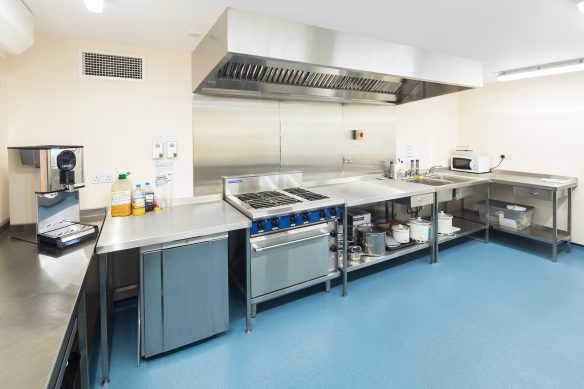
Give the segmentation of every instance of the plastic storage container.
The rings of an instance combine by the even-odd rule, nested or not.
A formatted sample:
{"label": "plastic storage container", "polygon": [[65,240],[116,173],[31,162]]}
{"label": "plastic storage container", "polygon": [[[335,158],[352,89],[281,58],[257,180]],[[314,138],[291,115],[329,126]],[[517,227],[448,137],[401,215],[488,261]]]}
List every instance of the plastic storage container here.
{"label": "plastic storage container", "polygon": [[[489,223],[496,224],[505,227],[518,230],[524,229],[531,226],[533,213],[535,207],[502,201],[496,200],[489,200]],[[486,221],[486,200],[482,200],[477,203],[479,212],[480,220],[484,222]],[[518,205],[526,209],[524,211],[511,209],[506,206]]]}
{"label": "plastic storage container", "polygon": [[132,185],[131,181],[126,178],[131,173],[122,173],[118,175],[118,180],[112,184],[111,191],[111,213],[113,217],[122,216],[127,216],[131,215],[132,211],[131,205]]}
{"label": "plastic storage container", "polygon": [[145,214],[145,199],[144,192],[142,189],[139,183],[134,190],[132,194],[132,216],[140,216]]}

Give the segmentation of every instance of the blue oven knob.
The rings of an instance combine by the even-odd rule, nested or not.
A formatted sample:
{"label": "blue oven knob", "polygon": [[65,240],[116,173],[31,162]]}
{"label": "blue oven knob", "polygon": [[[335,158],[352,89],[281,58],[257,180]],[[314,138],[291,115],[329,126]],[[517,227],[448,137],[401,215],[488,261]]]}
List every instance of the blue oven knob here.
{"label": "blue oven knob", "polygon": [[272,230],[279,229],[280,227],[280,218],[278,217],[276,217],[271,220]]}
{"label": "blue oven knob", "polygon": [[331,208],[329,211],[330,217],[331,219],[335,219],[337,215],[337,212],[335,208]]}

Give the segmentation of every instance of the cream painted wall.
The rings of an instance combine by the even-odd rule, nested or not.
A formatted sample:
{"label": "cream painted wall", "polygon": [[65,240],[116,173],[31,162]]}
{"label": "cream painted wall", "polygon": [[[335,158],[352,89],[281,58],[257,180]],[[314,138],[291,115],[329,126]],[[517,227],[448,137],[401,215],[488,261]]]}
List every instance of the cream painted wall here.
{"label": "cream painted wall", "polygon": [[[492,84],[478,90],[467,91],[460,94],[460,143],[475,146],[478,152],[489,154],[495,164],[500,154],[511,154],[512,159],[503,161],[502,169],[575,176],[579,177],[580,185],[584,182],[584,81],[584,73],[575,73],[534,79]],[[574,214],[573,236],[576,243],[584,244],[584,224],[579,216],[584,213],[584,194],[581,188],[577,188],[574,193]],[[534,217],[536,222],[551,225],[551,215],[549,204],[541,201],[525,201],[521,198],[522,202],[538,206]],[[566,200],[563,200],[560,215],[560,227],[564,229]],[[497,194],[504,197],[508,194]]]}
{"label": "cream painted wall", "polygon": [[[21,55],[7,57],[4,61],[6,87],[1,88],[7,96],[7,104],[2,104],[8,112],[7,123],[7,141],[9,145],[64,144],[80,144],[85,146],[85,174],[86,188],[81,191],[81,208],[92,208],[109,204],[110,184],[90,184],[90,176],[97,173],[116,173],[120,171],[131,171],[134,184],[153,180],[154,164],[151,158],[152,136],[177,136],[179,157],[175,162],[175,197],[192,196],[192,95],[190,77],[190,54],[183,52],[176,52],[112,45],[95,42],[38,35],[34,46]],[[115,53],[141,55],[145,57],[145,81],[114,81],[83,78],[79,76],[79,49],[87,49]]]}
{"label": "cream painted wall", "polygon": [[443,96],[437,97],[406,104],[395,107],[397,128],[396,135],[396,154],[399,158],[404,159],[407,145],[413,145],[414,157],[420,159],[421,168],[428,168],[434,165],[449,166],[449,159],[458,142],[459,94],[450,94]]}
{"label": "cream painted wall", "polygon": [[0,58],[0,226],[4,223],[9,216],[8,199],[7,163],[6,148],[7,120],[7,108],[6,77],[5,60]]}

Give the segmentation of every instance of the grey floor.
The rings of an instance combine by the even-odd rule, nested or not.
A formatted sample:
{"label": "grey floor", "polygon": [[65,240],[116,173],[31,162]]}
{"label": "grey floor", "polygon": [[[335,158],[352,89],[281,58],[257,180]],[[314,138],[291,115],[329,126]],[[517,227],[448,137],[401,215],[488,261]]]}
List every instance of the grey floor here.
{"label": "grey floor", "polygon": [[[575,246],[572,254],[561,254],[557,263],[549,261],[549,247],[499,233],[494,243],[487,245],[475,240],[466,240],[442,250],[439,264],[429,265],[426,253],[411,257],[405,263],[381,265],[351,275],[348,296],[343,298],[338,284],[329,294],[315,288],[260,306],[252,334],[244,334],[244,312],[242,300],[233,295],[231,305],[231,330],[225,334],[163,356],[144,361],[139,368],[135,364],[136,313],[135,300],[119,303],[115,311],[111,365],[111,388],[502,388],[583,388],[584,382],[584,248]],[[99,349],[92,357],[92,379],[97,389],[100,380]]]}

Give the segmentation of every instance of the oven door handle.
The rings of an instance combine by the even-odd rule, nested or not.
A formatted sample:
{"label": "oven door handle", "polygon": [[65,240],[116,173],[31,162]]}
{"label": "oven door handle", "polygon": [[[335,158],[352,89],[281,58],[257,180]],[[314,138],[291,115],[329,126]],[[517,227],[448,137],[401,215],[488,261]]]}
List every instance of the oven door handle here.
{"label": "oven door handle", "polygon": [[286,242],[264,247],[258,247],[257,245],[253,244],[252,245],[253,250],[256,252],[261,252],[267,250],[285,246],[293,244],[300,242],[307,241],[319,238],[325,237],[331,235],[329,234],[331,233],[328,232],[317,235],[303,238]]}

